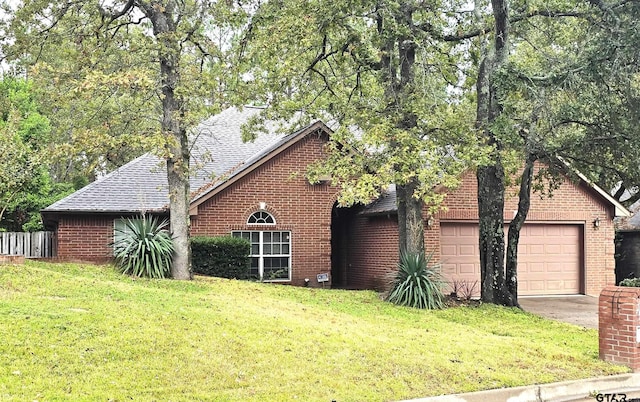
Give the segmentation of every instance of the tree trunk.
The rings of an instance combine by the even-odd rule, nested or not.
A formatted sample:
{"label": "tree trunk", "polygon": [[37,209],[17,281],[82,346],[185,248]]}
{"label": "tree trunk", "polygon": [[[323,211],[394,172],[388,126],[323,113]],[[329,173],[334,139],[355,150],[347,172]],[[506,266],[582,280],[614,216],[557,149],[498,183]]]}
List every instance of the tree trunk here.
{"label": "tree trunk", "polygon": [[396,185],[396,193],[398,209],[399,248],[401,253],[404,252],[412,254],[424,253],[424,224],[422,212],[423,203],[420,198],[413,197],[417,187],[416,178],[407,184],[403,185]]}
{"label": "tree trunk", "polygon": [[535,160],[535,156],[530,154],[527,158],[524,169],[522,173],[519,194],[519,198],[518,209],[515,217],[510,223],[508,232],[506,260],[506,277],[507,289],[517,303],[518,292],[517,291],[517,257],[520,231],[526,219],[530,205],[531,185],[533,177],[533,169]]}
{"label": "tree trunk", "polygon": [[[396,38],[387,37],[382,43],[380,48],[383,79],[386,85],[385,97],[389,100],[389,112],[403,116],[396,123],[397,128],[403,130],[411,130],[417,127],[417,119],[413,112],[404,108],[402,96],[409,96],[405,93],[414,83],[414,68],[417,46],[415,42],[402,35]],[[405,183],[396,183],[396,198],[398,210],[399,253],[419,254],[424,253],[424,225],[422,213],[423,201],[414,195],[418,186],[418,177],[412,177]],[[409,3],[403,3],[395,17],[403,26],[411,26],[413,22],[413,6]],[[380,36],[384,34],[383,28],[384,24],[382,15],[378,15],[378,27]],[[390,142],[390,149],[400,148],[403,146],[394,140]],[[398,65],[394,65],[390,56],[393,52],[397,52]]]}
{"label": "tree trunk", "polygon": [[[510,293],[505,280],[504,206],[505,190],[504,168],[500,154],[502,145],[499,139],[492,131],[494,123],[500,116],[503,110],[494,75],[507,61],[509,27],[507,2],[503,0],[491,0],[495,22],[495,29],[493,47],[489,50],[483,48],[483,59],[479,67],[477,85],[477,115],[476,126],[482,133],[487,145],[494,147],[492,165],[479,167],[477,172],[478,188],[479,244],[481,279],[481,299],[486,302],[510,306],[517,306],[517,299]],[[475,5],[479,8],[479,1]]]}
{"label": "tree trunk", "polygon": [[167,138],[167,171],[171,230],[174,244],[174,252],[171,271],[172,278],[184,280],[192,279],[191,268],[191,251],[189,237],[190,220],[189,215],[190,194],[189,181],[189,151],[187,134],[182,122],[183,104],[182,98],[175,93],[179,81],[180,45],[175,39],[176,25],[172,18],[174,10],[171,2],[162,6],[154,3],[145,9],[153,25],[154,33],[159,42],[159,58],[162,86],[162,108],[163,115],[161,127]]}
{"label": "tree trunk", "polygon": [[504,222],[504,208],[505,188],[504,169],[501,161],[500,150],[500,145],[490,130],[490,123],[496,112],[496,104],[492,103],[492,95],[490,79],[494,66],[493,55],[485,53],[479,68],[477,86],[477,118],[476,125],[482,132],[487,144],[494,147],[492,165],[480,166],[477,171],[478,192],[479,248],[481,279],[481,300],[488,303],[512,305],[505,282],[504,259],[505,255]]}
{"label": "tree trunk", "polygon": [[505,253],[504,226],[504,217],[503,219],[505,189],[504,184],[504,172],[501,164],[497,163],[495,165],[480,167],[477,172],[478,188],[479,230],[479,243],[481,278],[481,300],[490,303],[512,306],[517,304],[508,291],[504,278],[504,257]]}

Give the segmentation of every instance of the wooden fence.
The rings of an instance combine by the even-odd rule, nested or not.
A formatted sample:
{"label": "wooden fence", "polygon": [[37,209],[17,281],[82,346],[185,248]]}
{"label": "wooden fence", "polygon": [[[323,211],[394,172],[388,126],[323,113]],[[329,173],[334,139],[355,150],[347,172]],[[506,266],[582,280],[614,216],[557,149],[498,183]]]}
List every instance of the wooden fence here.
{"label": "wooden fence", "polygon": [[21,255],[30,258],[43,258],[55,256],[55,251],[54,232],[35,232],[31,233],[19,232],[0,232],[0,255]]}

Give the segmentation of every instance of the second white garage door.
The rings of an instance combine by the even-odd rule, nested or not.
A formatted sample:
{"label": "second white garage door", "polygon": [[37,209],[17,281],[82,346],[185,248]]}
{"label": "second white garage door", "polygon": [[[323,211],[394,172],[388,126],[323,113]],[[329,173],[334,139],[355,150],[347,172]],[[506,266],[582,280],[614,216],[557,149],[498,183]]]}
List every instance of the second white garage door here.
{"label": "second white garage door", "polygon": [[[521,229],[518,257],[518,291],[520,295],[580,294],[581,274],[581,227],[576,225],[527,224]],[[476,282],[478,294],[480,287],[480,276],[478,242],[478,225],[470,223],[443,223],[441,225],[441,258],[445,278],[450,284],[454,281]]]}

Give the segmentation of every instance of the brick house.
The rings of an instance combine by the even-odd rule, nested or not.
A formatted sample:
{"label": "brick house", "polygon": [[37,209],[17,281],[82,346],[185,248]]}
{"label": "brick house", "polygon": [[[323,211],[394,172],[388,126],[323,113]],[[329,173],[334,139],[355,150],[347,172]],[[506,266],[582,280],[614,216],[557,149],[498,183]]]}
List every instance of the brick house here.
{"label": "brick house", "polygon": [[[565,178],[549,199],[532,193],[530,211],[520,236],[518,260],[519,295],[585,294],[597,296],[605,286],[613,284],[615,280],[614,239],[615,235],[613,217],[630,215],[626,209],[605,192],[582,177],[576,182]],[[451,287],[456,282],[471,286],[476,282],[476,291],[480,289],[480,275],[478,241],[477,181],[474,172],[467,172],[463,177],[461,186],[446,196],[443,211],[430,217],[425,209],[425,247],[428,252],[433,252],[434,261],[441,262],[444,276]],[[391,190],[387,195],[353,216],[352,230],[358,234],[351,252],[349,269],[344,274],[350,286],[358,288],[377,288],[385,286],[381,279],[392,270],[398,258],[397,247],[392,247],[398,236],[394,194]],[[510,191],[513,196],[505,200],[504,220],[506,224],[516,214],[518,199],[515,191]],[[385,249],[377,248],[371,255],[365,245],[372,244],[385,244]],[[394,241],[381,243],[380,237]]]}
{"label": "brick house", "polygon": [[[332,131],[320,121],[287,135],[277,134],[274,126],[268,126],[269,132],[248,143],[241,142],[241,125],[261,110],[247,107],[242,110],[229,109],[201,124],[194,147],[192,165],[199,167],[191,178],[192,198],[190,210],[192,235],[231,235],[248,238],[252,243],[252,270],[268,280],[303,286],[308,278],[311,286],[319,286],[316,275],[329,274],[329,286],[356,288],[384,288],[386,274],[393,271],[398,257],[395,197],[393,188],[371,205],[340,209],[336,204],[338,189],[327,183],[311,184],[304,178],[308,163],[323,159],[323,147]],[[565,180],[550,200],[533,196],[530,214],[522,235],[519,267],[522,294],[597,294],[605,285],[613,283],[614,271],[613,217],[628,214],[624,208],[603,191],[583,180],[576,183]],[[45,224],[56,229],[58,258],[65,260],[105,261],[110,259],[114,229],[123,217],[141,214],[168,215],[168,201],[166,177],[162,161],[152,155],[145,155],[41,211]],[[463,177],[463,185],[445,198],[446,211],[426,218],[425,245],[443,265],[449,282],[479,280],[477,249],[477,198],[475,174],[470,172]],[[512,216],[517,200],[510,199],[505,209],[506,220]]]}
{"label": "brick house", "polygon": [[[241,139],[241,125],[260,112],[259,108],[246,107],[242,110],[229,109],[205,121],[198,127],[191,165],[198,167],[190,179],[192,198],[190,209],[192,235],[231,235],[249,238],[252,243],[252,269],[265,278],[278,271],[274,280],[303,286],[306,278],[315,280],[317,274],[330,273],[331,261],[331,217],[338,190],[326,183],[312,185],[305,179],[305,170],[308,163],[322,158],[324,144],[330,131],[323,123],[317,122],[288,135],[276,134],[275,124],[268,125],[269,133],[259,135],[255,141],[244,143]],[[44,209],[42,215],[46,225],[55,228],[57,241],[57,255],[58,259],[103,262],[111,260],[114,229],[124,217],[138,216],[142,212],[153,215],[168,216],[167,180],[163,161],[147,153],[95,182]]]}

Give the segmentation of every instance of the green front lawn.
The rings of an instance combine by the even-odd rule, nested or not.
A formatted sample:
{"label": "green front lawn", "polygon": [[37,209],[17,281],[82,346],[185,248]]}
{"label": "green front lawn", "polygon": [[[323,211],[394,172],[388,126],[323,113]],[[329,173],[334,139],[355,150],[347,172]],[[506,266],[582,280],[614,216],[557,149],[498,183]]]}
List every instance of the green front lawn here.
{"label": "green front lawn", "polygon": [[0,400],[216,400],[385,401],[574,379],[627,372],[626,368],[599,361],[597,331],[545,320],[523,312],[488,305],[431,312],[397,307],[381,301],[375,292],[309,289],[202,277],[192,282],[134,279],[117,274],[111,267],[27,262],[25,266],[0,266]]}

